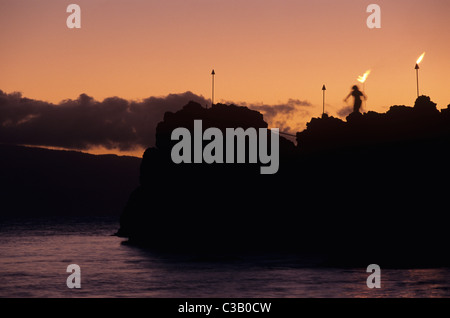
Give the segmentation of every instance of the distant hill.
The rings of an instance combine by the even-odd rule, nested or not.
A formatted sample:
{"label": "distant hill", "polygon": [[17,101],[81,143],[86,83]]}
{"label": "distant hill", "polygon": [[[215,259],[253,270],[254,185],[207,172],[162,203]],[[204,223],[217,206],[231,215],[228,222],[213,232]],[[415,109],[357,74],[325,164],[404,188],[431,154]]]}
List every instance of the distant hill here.
{"label": "distant hill", "polygon": [[94,155],[73,151],[65,151],[7,145],[0,145],[0,217],[9,216],[38,216],[51,215],[64,216],[97,215],[118,215],[125,205],[127,198],[133,189],[138,185],[140,158],[111,155]]}

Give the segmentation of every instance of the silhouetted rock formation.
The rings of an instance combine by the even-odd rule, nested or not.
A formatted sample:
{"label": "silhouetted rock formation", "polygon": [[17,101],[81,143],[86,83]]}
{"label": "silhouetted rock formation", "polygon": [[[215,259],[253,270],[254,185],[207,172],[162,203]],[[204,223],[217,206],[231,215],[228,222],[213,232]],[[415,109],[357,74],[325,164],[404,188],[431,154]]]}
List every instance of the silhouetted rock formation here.
{"label": "silhouetted rock formation", "polygon": [[450,158],[450,118],[447,111],[439,112],[429,97],[420,96],[413,107],[393,106],[384,114],[370,112],[363,114],[354,113],[349,115],[346,122],[331,117],[311,120],[306,130],[297,134],[297,138],[302,164],[313,169],[305,170],[303,177],[326,189],[323,199],[329,202],[324,223],[335,215],[335,230],[331,229],[326,236],[334,239],[342,245],[336,251],[337,264],[368,261],[379,262],[396,266],[434,266],[450,264],[450,256],[444,251],[449,240],[446,224],[448,203],[446,183],[450,176],[450,169],[446,163]]}
{"label": "silhouetted rock formation", "polygon": [[377,113],[372,111],[365,114],[355,113],[351,113],[347,118],[347,123],[335,117],[314,118],[308,123],[305,131],[297,133],[297,138],[298,146],[303,153],[308,153],[318,151],[326,151],[334,149],[340,149],[352,147],[364,147],[378,145],[385,145],[389,143],[400,142],[412,142],[444,138],[448,137],[450,130],[448,118],[444,111],[442,114],[436,109],[436,104],[430,101],[430,98],[426,96],[421,96],[417,99],[414,107],[400,106],[392,106],[389,111],[384,114]]}
{"label": "silhouetted rock formation", "polygon": [[146,150],[141,165],[140,186],[132,194],[122,216],[118,235],[128,237],[130,241],[166,250],[214,252],[239,250],[312,252],[326,255],[333,265],[367,265],[374,262],[382,266],[400,266],[413,267],[450,265],[450,258],[447,252],[448,233],[446,228],[447,200],[447,184],[449,177],[450,110],[438,111],[428,97],[420,96],[413,107],[394,106],[385,114],[371,112],[364,114],[354,113],[348,116],[346,122],[332,117],[313,118],[304,131],[297,134],[297,146],[280,137],[280,171],[274,175],[259,175],[259,164],[173,164],[170,159],[170,151],[173,143],[170,139],[171,130],[181,126],[191,130],[194,119],[202,119],[204,127],[217,127],[221,129],[236,127],[267,127],[260,113],[242,107],[219,105],[206,109],[192,102],[177,113],[167,113],[157,128],[157,147]]}
{"label": "silhouetted rock formation", "polygon": [[[177,113],[165,113],[164,121],[157,126],[157,147],[147,149],[144,154],[141,166],[140,187],[133,192],[122,216],[119,235],[129,237],[131,241],[143,242],[155,247],[187,251],[229,250],[253,248],[263,249],[272,244],[272,236],[279,233],[269,227],[281,221],[273,215],[277,202],[270,197],[275,193],[280,193],[274,180],[280,180],[277,174],[260,176],[260,164],[173,164],[170,155],[172,147],[176,142],[172,141],[170,136],[173,129],[183,126],[193,132],[193,121],[201,118],[204,130],[214,126],[224,132],[226,128],[266,128],[267,124],[260,113],[243,107],[216,104],[208,110],[195,103],[190,103]],[[294,145],[280,136],[280,153],[296,152]],[[286,211],[282,211],[278,215],[289,215]],[[266,241],[261,246],[261,239]],[[279,174],[284,174],[281,168]]]}

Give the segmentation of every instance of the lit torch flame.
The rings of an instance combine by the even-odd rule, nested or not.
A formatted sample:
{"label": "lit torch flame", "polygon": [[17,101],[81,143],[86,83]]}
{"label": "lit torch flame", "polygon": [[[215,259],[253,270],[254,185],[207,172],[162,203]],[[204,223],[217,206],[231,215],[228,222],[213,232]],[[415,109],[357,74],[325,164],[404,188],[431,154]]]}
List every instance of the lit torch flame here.
{"label": "lit torch flame", "polygon": [[364,83],[371,72],[371,70],[369,70],[365,72],[363,76],[358,76],[358,79],[357,80],[362,83]]}
{"label": "lit torch flame", "polygon": [[416,64],[420,64],[423,59],[425,55],[425,51],[418,59],[416,63]]}

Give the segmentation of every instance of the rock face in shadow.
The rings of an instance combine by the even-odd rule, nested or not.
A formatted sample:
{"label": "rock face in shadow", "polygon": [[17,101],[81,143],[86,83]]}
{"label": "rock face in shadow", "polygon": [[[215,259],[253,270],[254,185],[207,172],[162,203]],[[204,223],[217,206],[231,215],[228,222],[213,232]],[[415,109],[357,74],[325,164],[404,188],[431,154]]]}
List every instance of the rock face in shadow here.
{"label": "rock face in shadow", "polygon": [[[172,147],[177,141],[171,141],[172,130],[179,127],[185,127],[193,133],[194,120],[202,120],[203,131],[212,126],[218,128],[225,133],[225,128],[267,128],[267,124],[260,113],[243,107],[218,104],[207,110],[197,103],[190,103],[177,113],[166,113],[164,120],[157,127],[157,140],[156,147],[147,149],[144,154],[141,166],[140,185],[132,194],[121,219],[121,227],[118,234],[127,237],[131,240],[158,248],[183,251],[202,251],[248,249],[264,249],[273,244],[273,236],[279,234],[270,227],[280,221],[272,212],[277,211],[278,216],[290,217],[288,212],[279,209],[277,200],[271,197],[280,191],[276,185],[280,175],[284,175],[281,162],[279,173],[272,175],[260,175],[261,164],[221,164],[217,163],[209,164],[174,164],[170,156]],[[295,145],[280,136],[280,153],[296,152]]]}
{"label": "rock face in shadow", "polygon": [[435,104],[426,96],[420,96],[413,107],[393,106],[384,114],[372,112],[364,114],[353,113],[348,116],[346,122],[330,117],[312,120],[304,131],[297,134],[298,146],[301,152],[302,165],[315,168],[306,171],[303,176],[318,188],[324,188],[323,200],[327,202],[321,209],[326,215],[323,224],[332,219],[336,227],[324,235],[335,240],[339,245],[332,254],[337,265],[369,262],[411,267],[450,265],[450,257],[445,251],[449,237],[447,227],[448,221],[448,181],[450,177],[450,170],[447,163],[450,158],[450,118],[448,109],[438,111]]}
{"label": "rock face in shadow", "polygon": [[280,169],[275,175],[260,175],[260,164],[175,164],[171,161],[170,152],[175,142],[170,140],[171,130],[183,126],[192,131],[194,119],[202,119],[204,130],[209,127],[225,128],[248,127],[263,128],[267,127],[261,114],[243,107],[218,105],[206,110],[196,103],[190,103],[177,113],[167,113],[157,128],[157,145],[145,152],[141,165],[140,186],[132,193],[122,216],[118,235],[128,237],[130,241],[162,250],[189,252],[281,251],[317,253],[327,256],[329,265],[368,265],[417,267],[450,265],[447,249],[448,235],[446,222],[448,210],[447,196],[449,179],[450,109],[438,111],[428,97],[420,96],[414,107],[394,106],[385,114],[371,112],[364,114],[354,113],[348,116],[346,121],[331,117],[313,118],[304,131],[297,134],[297,147],[280,136]]}

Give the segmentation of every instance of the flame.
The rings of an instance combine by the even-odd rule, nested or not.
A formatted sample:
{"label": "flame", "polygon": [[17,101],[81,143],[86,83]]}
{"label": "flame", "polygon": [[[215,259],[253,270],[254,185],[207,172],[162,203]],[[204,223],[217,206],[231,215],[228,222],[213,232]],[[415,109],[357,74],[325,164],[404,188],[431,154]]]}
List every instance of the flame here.
{"label": "flame", "polygon": [[358,76],[358,79],[357,80],[362,83],[364,83],[371,72],[371,70],[367,70],[364,74],[363,76]]}
{"label": "flame", "polygon": [[425,55],[425,51],[417,60],[416,64],[420,64],[423,59]]}

